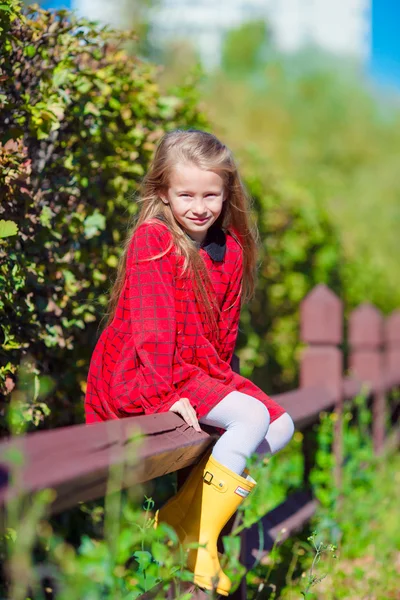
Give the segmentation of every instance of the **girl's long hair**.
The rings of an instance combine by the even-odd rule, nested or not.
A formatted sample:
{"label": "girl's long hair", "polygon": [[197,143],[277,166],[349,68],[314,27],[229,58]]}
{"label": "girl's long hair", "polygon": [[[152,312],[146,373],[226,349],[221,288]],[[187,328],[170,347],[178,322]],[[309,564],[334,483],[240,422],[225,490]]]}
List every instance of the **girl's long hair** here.
{"label": "girl's long hair", "polygon": [[193,287],[197,302],[205,308],[206,319],[212,328],[216,325],[215,311],[219,312],[209,275],[204,262],[195,243],[183,230],[180,224],[175,220],[169,204],[164,204],[160,196],[160,192],[166,193],[169,186],[169,175],[177,163],[190,163],[204,170],[208,170],[218,173],[224,181],[226,199],[216,224],[236,237],[243,250],[243,266],[242,299],[245,303],[253,297],[256,283],[257,260],[259,237],[256,225],[252,222],[250,213],[252,202],[239,175],[233,156],[229,149],[212,134],[194,129],[183,130],[176,129],[165,134],[159,142],[153,159],[139,189],[138,202],[140,209],[129,229],[124,244],[124,250],[119,262],[115,281],[111,290],[108,308],[106,326],[112,323],[125,279],[127,251],[136,229],[142,224],[159,217],[168,227],[172,235],[174,245],[178,254],[184,257],[183,274],[187,269],[193,280]]}

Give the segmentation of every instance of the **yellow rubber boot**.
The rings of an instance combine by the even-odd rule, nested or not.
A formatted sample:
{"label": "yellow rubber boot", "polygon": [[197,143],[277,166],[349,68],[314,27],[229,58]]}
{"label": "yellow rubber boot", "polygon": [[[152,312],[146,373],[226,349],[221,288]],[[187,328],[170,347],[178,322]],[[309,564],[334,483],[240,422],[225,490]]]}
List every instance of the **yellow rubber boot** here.
{"label": "yellow rubber boot", "polygon": [[209,448],[199,462],[192,469],[188,477],[175,495],[168,500],[155,514],[155,522],[154,527],[157,528],[159,522],[164,522],[176,529],[177,525],[184,519],[189,508],[199,483],[202,480],[204,468],[210,456],[212,448]]}
{"label": "yellow rubber boot", "polygon": [[211,590],[216,589],[217,593],[227,596],[231,588],[231,582],[220,566],[217,549],[217,540],[222,529],[250,492],[255,487],[256,483],[234,473],[210,456],[204,468],[203,478],[199,483],[191,504],[190,508],[185,517],[175,528],[181,542],[185,546],[189,544],[199,544],[203,547],[189,549],[188,562],[188,567],[194,574],[194,583],[203,588]]}

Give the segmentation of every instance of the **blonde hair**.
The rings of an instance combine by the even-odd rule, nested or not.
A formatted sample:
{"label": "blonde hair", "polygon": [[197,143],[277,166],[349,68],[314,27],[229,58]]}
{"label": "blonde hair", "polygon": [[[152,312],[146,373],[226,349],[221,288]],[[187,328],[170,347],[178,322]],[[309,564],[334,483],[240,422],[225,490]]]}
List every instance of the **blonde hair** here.
{"label": "blonde hair", "polygon": [[[193,280],[193,287],[197,301],[205,308],[206,316],[212,328],[216,325],[215,310],[219,312],[209,275],[204,262],[194,242],[184,231],[174,217],[169,204],[164,204],[161,199],[160,192],[166,193],[169,186],[169,177],[174,166],[180,163],[191,163],[200,168],[218,173],[224,181],[226,199],[216,224],[236,238],[243,251],[243,267],[242,298],[245,303],[253,297],[256,283],[258,232],[257,227],[251,223],[251,200],[240,177],[231,151],[212,134],[194,129],[183,130],[176,129],[165,134],[160,141],[152,161],[140,187],[138,201],[140,209],[129,229],[124,245],[124,250],[119,262],[116,279],[111,290],[107,315],[107,326],[112,322],[125,279],[127,251],[136,229],[142,224],[156,218],[160,218],[170,230],[177,253],[184,256],[183,273],[189,270]],[[151,259],[160,258],[159,254]]]}

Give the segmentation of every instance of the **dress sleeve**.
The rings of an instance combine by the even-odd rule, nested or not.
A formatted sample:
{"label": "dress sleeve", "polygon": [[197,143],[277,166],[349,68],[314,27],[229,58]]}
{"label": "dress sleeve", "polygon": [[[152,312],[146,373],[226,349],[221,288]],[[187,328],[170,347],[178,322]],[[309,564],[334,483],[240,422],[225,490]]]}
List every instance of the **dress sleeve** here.
{"label": "dress sleeve", "polygon": [[221,315],[219,323],[219,342],[218,353],[221,359],[230,364],[234,352],[238,334],[241,306],[242,281],[243,275],[243,265],[242,252],[238,252],[232,276],[229,281],[229,284],[224,297],[221,308]]}
{"label": "dress sleeve", "polygon": [[[128,250],[127,263],[127,281],[131,321],[131,328],[139,364],[138,381],[145,413],[166,412],[180,398],[173,388],[173,372],[172,368],[176,342],[176,324],[174,274],[173,264],[171,256],[172,240],[170,232],[162,225],[154,225],[145,223],[136,230]],[[150,259],[161,254],[160,258]]]}

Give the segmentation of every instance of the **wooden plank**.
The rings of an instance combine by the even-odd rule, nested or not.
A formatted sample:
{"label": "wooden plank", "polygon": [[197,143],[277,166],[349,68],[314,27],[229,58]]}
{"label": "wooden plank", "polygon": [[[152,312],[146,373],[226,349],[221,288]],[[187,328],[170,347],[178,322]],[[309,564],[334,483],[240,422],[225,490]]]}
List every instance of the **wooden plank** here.
{"label": "wooden plank", "polygon": [[400,444],[400,425],[396,425],[389,434],[386,439],[384,444],[383,451],[384,452],[389,454],[393,452],[399,448]]}
{"label": "wooden plank", "polygon": [[[176,414],[168,412],[89,425],[82,424],[71,427],[33,433],[0,443],[0,504],[21,492],[30,493],[46,488],[54,488],[58,494],[51,510],[57,512],[83,501],[92,500],[105,494],[110,466],[125,464],[121,486],[125,488],[137,482],[145,482],[159,476],[191,465],[213,441],[213,437],[204,432],[200,434],[190,427]],[[320,412],[332,408],[335,400],[333,393],[321,387],[313,387],[289,392],[273,397],[292,416],[297,429],[303,429],[317,420]],[[6,455],[12,448],[21,450],[25,462],[19,481],[9,482],[13,459]],[[344,383],[347,395],[362,388],[359,382],[347,379]],[[139,449],[134,438],[139,430],[145,437]],[[399,378],[392,376],[385,381],[385,385],[397,383]]]}
{"label": "wooden plank", "polygon": [[346,377],[343,382],[343,394],[345,400],[350,400],[356,397],[362,390],[363,386],[362,382],[357,379],[353,377]]}
{"label": "wooden plank", "polygon": [[[175,414],[170,412],[155,415],[118,420],[92,425],[80,425],[43,432],[38,432],[8,441],[0,445],[0,462],[3,484],[0,490],[0,504],[21,492],[29,493],[50,487],[58,492],[52,510],[56,512],[85,501],[104,495],[110,466],[124,464],[122,489],[136,482],[143,482],[190,465],[201,455],[212,441],[212,437],[204,432],[198,433]],[[24,464],[17,480],[12,485],[6,480],[12,468],[12,457],[7,455],[14,449],[19,450],[24,458]],[[139,448],[136,439],[138,431],[145,435]]]}
{"label": "wooden plank", "polygon": [[319,386],[304,388],[273,396],[273,399],[277,402],[289,413],[293,420],[297,429],[301,430],[311,423],[317,420],[320,412],[326,410],[333,408],[335,401],[335,394],[331,391]]}
{"label": "wooden plank", "polygon": [[[45,488],[55,489],[58,495],[52,506],[52,512],[59,512],[80,502],[94,499],[105,494],[110,467],[121,464],[125,465],[122,475],[121,489],[137,483],[144,482],[191,465],[213,441],[213,437],[204,432],[200,434],[190,427],[176,414],[168,412],[111,421],[92,425],[80,425],[33,433],[0,443],[0,505],[20,492],[32,493]],[[328,408],[334,401],[325,389],[316,388],[291,392],[274,397],[293,417],[298,428],[317,418],[320,411]],[[24,463],[18,478],[11,482],[12,458],[7,456],[12,449],[21,451]],[[139,449],[135,440],[139,431],[145,436]]]}
{"label": "wooden plank", "polygon": [[399,371],[395,373],[394,372],[390,372],[385,375],[383,379],[383,386],[385,391],[389,391],[393,389],[393,388],[397,388],[400,387],[400,371]]}
{"label": "wooden plank", "polygon": [[345,378],[343,382],[344,398],[348,400],[352,399],[362,392],[364,388],[368,390],[368,394],[376,393],[382,390],[387,392],[395,388],[400,387],[400,372],[398,373],[388,373],[384,375],[381,382],[367,382],[363,383],[360,379],[354,376]]}

